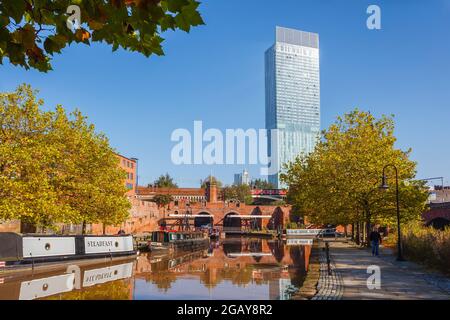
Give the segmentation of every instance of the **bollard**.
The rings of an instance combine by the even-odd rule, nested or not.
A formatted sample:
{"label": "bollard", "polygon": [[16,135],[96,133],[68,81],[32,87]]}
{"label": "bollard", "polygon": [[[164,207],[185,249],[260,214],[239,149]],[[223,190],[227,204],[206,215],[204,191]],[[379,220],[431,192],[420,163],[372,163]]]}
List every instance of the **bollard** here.
{"label": "bollard", "polygon": [[326,255],[327,263],[328,271],[328,275],[331,275],[330,257],[329,252],[329,243],[327,242],[325,243],[326,247]]}

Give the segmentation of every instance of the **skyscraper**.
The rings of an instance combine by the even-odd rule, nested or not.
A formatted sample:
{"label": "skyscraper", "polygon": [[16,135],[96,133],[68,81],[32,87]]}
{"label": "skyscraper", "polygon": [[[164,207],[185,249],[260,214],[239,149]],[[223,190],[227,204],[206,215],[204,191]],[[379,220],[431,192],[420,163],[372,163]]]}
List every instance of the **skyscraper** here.
{"label": "skyscraper", "polygon": [[245,185],[243,184],[250,185],[251,183],[250,176],[247,170],[245,168],[244,171],[241,173],[235,174],[234,177],[234,184],[237,185]]}
{"label": "skyscraper", "polygon": [[[280,27],[276,27],[276,43],[265,52],[265,71],[266,129],[269,130],[268,153],[271,158],[272,166],[275,164],[276,173],[269,176],[269,181],[277,188],[283,187],[279,179],[280,170],[284,164],[295,159],[299,154],[312,152],[319,136],[320,128],[320,79],[319,56],[319,38],[318,34]],[[278,134],[272,138],[270,129],[277,129]]]}

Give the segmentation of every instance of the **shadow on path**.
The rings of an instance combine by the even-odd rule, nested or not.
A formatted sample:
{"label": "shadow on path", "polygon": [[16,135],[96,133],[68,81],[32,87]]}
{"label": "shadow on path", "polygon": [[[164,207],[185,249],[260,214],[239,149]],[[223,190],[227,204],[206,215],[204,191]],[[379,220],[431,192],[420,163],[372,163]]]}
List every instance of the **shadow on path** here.
{"label": "shadow on path", "polygon": [[[379,299],[388,300],[424,299],[431,300],[450,300],[450,279],[429,273],[415,263],[409,262],[397,262],[389,249],[381,249],[381,253],[379,257],[373,257],[369,249],[362,249],[350,243],[342,241],[330,241],[330,251],[336,270],[342,276],[343,292],[342,299],[361,300],[375,300]],[[379,266],[381,273],[381,289],[370,290],[367,285],[367,280],[371,274],[367,272],[369,266]]]}

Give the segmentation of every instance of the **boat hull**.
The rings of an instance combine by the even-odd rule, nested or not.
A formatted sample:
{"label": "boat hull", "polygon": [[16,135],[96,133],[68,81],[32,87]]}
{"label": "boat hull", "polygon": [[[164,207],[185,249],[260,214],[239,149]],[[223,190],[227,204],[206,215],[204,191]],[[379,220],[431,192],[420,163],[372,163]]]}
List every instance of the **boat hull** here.
{"label": "boat hull", "polygon": [[210,240],[206,238],[204,239],[192,240],[178,241],[167,243],[157,243],[153,242],[149,243],[149,247],[150,251],[154,252],[155,251],[177,251],[190,250],[198,248],[202,248],[208,246]]}
{"label": "boat hull", "polygon": [[90,235],[82,236],[70,236],[38,235],[32,234],[23,235],[12,233],[0,233],[0,261],[4,262],[5,266],[9,268],[22,265],[33,265],[45,263],[58,263],[67,261],[78,260],[120,257],[137,255],[133,247],[133,241],[131,236],[94,236]]}

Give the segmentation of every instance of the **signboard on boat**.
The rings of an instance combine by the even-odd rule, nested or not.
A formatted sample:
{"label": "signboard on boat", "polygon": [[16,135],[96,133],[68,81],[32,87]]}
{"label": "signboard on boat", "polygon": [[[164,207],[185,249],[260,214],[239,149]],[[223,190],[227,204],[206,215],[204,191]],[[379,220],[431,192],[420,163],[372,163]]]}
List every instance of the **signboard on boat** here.
{"label": "signboard on boat", "polygon": [[287,229],[286,231],[286,235],[289,236],[316,236],[320,234],[323,230],[324,229]]}
{"label": "signboard on boat", "polygon": [[113,253],[124,252],[128,252],[133,251],[133,241],[132,236],[127,236],[125,237],[84,237],[85,254],[107,253],[109,252]]}

